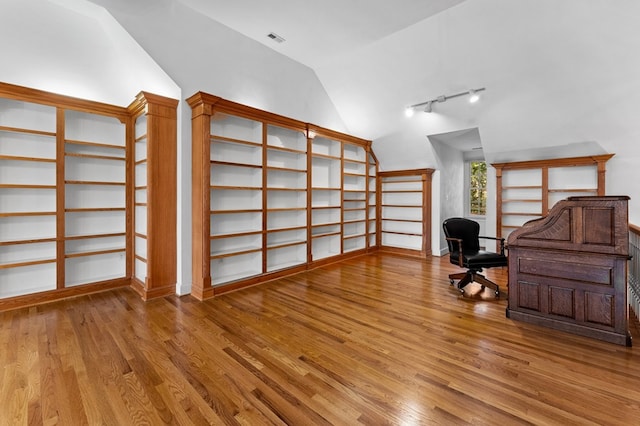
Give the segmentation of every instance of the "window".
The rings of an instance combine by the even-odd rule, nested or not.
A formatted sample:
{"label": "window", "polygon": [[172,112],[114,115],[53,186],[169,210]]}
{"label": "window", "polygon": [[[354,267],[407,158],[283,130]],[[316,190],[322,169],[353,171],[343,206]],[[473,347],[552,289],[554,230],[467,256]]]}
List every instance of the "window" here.
{"label": "window", "polygon": [[487,167],[485,161],[471,161],[469,164],[469,174],[470,178],[469,183],[469,210],[470,214],[481,215],[486,215],[486,206],[487,194],[486,190],[487,180]]}

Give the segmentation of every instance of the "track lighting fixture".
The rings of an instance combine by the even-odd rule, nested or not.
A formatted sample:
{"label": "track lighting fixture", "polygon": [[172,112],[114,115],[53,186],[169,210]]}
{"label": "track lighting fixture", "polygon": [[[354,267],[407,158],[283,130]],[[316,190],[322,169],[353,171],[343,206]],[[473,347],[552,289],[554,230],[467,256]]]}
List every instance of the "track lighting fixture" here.
{"label": "track lighting fixture", "polygon": [[479,100],[479,96],[476,92],[475,90],[471,89],[469,91],[470,98],[469,96],[469,101],[470,103],[474,103],[478,101]]}
{"label": "track lighting fixture", "polygon": [[486,90],[484,87],[476,89],[471,89],[465,92],[462,92],[451,95],[441,95],[434,99],[427,101],[408,106],[405,111],[405,114],[409,117],[413,116],[413,114],[416,108],[423,108],[423,111],[427,113],[432,113],[433,104],[436,102],[441,103],[446,101],[446,100],[466,95],[469,95],[469,102],[474,103],[478,101],[479,97],[478,92]]}

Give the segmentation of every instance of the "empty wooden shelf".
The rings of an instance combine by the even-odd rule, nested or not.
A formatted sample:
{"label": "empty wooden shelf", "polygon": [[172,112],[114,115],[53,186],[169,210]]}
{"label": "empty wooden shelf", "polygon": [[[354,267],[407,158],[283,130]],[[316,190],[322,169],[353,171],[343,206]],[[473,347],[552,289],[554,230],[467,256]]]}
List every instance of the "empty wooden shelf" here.
{"label": "empty wooden shelf", "polygon": [[[0,83],[0,266],[0,309],[8,309],[130,284],[145,298],[175,293],[175,199],[176,101],[142,92],[129,107],[114,106],[50,93],[28,88]],[[134,277],[133,268],[144,256],[145,270]],[[135,123],[142,117],[151,129]],[[133,134],[144,127],[137,140]],[[137,217],[134,231],[132,217]],[[136,147],[144,145],[144,153]],[[153,275],[160,279],[148,279]]]}
{"label": "empty wooden shelf", "polygon": [[370,149],[370,142],[239,104],[200,92],[187,100],[192,108],[193,148],[193,280],[192,295],[202,300],[216,294],[304,270],[317,265],[364,253],[375,247],[375,192],[377,163]]}
{"label": "empty wooden shelf", "polygon": [[555,203],[570,196],[605,196],[605,185],[606,163],[614,154],[601,155],[503,163],[495,163],[491,165],[496,169],[497,193],[497,237],[507,238],[509,233],[523,225],[527,221],[545,216]]}
{"label": "empty wooden shelf", "polygon": [[380,246],[382,250],[412,255],[425,256],[431,255],[431,177],[434,171],[433,169],[417,169],[415,170],[385,171],[379,173],[380,218],[379,222]]}

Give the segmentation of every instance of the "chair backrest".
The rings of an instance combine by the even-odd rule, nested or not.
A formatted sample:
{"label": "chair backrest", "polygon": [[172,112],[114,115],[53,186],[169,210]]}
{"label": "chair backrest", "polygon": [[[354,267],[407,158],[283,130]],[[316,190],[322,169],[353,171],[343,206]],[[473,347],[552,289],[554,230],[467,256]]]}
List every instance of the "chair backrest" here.
{"label": "chair backrest", "polygon": [[[443,223],[443,228],[445,236],[449,238],[455,238],[463,240],[463,248],[464,252],[476,252],[480,250],[479,235],[480,227],[479,223],[469,219],[463,218],[448,218]],[[447,241],[450,253],[458,252],[458,244],[451,241]]]}

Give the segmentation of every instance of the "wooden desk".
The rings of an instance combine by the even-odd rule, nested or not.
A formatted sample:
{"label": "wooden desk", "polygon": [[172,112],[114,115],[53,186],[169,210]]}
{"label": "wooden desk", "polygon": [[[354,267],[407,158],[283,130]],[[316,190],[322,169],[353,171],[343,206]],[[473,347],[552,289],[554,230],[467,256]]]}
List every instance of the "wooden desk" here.
{"label": "wooden desk", "polygon": [[590,197],[571,197],[557,203],[546,217],[529,222],[509,235],[508,241],[509,255],[509,298],[507,317],[631,347],[631,338],[628,327],[627,282],[627,262],[629,258],[628,196],[595,196]]}

